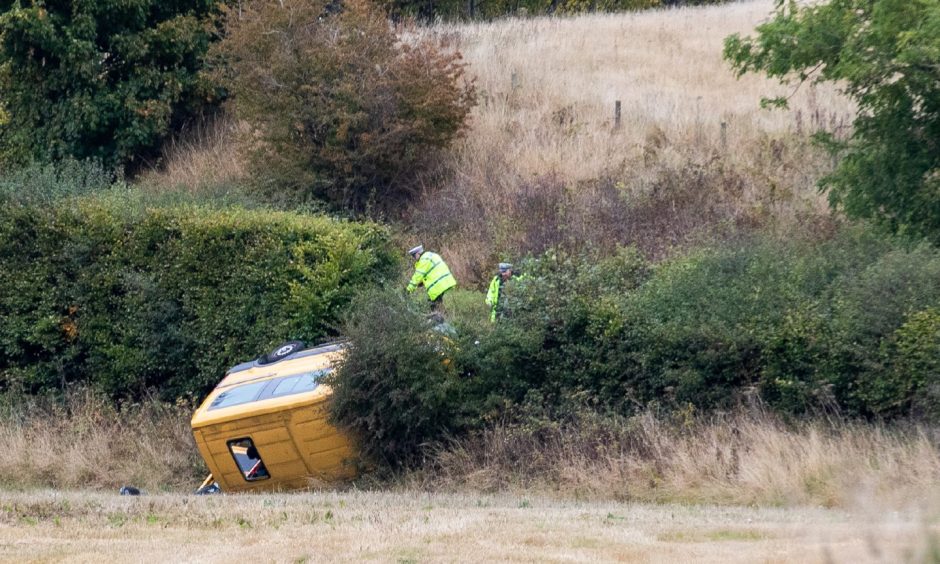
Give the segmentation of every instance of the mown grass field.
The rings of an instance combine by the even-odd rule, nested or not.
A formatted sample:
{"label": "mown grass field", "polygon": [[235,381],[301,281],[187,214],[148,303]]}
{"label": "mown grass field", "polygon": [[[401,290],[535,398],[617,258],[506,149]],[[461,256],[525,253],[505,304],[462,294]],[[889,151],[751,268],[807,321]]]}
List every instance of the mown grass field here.
{"label": "mown grass field", "polygon": [[0,507],[0,560],[88,562],[127,561],[276,562],[363,561],[398,562],[554,562],[619,561],[642,562],[873,562],[930,561],[938,528],[936,516],[920,511],[901,512],[847,511],[812,508],[759,508],[562,501],[508,494],[503,495],[349,492],[196,497],[182,494],[127,497],[101,493],[39,491],[4,495]]}

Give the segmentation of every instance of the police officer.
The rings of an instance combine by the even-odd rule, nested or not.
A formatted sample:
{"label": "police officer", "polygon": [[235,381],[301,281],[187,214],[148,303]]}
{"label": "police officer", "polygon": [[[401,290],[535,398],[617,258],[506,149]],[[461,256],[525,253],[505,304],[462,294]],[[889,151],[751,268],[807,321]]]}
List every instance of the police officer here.
{"label": "police officer", "polygon": [[485,299],[485,303],[491,307],[490,319],[492,323],[498,319],[496,318],[505,316],[505,292],[502,290],[505,284],[513,275],[513,265],[509,263],[499,263],[497,275],[493,278],[489,286]]}
{"label": "police officer", "polygon": [[414,292],[418,286],[423,285],[434,310],[438,311],[442,309],[442,302],[444,294],[456,286],[457,282],[444,261],[437,253],[425,251],[423,245],[418,245],[407,252],[415,261],[415,271],[407,287],[409,293]]}

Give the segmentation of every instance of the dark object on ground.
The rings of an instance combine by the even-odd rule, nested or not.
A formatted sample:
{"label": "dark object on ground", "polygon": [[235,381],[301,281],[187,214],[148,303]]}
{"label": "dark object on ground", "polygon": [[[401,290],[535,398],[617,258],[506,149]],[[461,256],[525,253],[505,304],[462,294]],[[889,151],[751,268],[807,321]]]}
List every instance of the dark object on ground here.
{"label": "dark object on ground", "polygon": [[125,496],[123,495],[137,496],[141,495],[141,490],[135,487],[131,486],[123,486],[119,491],[120,495]]}
{"label": "dark object on ground", "polygon": [[221,493],[221,489],[217,482],[214,482],[210,484],[199,488],[195,491],[195,495],[204,495],[217,494]]}

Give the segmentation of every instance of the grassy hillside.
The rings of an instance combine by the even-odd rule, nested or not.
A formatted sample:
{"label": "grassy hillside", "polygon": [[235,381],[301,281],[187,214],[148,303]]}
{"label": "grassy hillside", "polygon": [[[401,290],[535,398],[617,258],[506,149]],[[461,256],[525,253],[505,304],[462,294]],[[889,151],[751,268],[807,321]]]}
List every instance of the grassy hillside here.
{"label": "grassy hillside", "polygon": [[[727,150],[734,163],[747,152],[752,142],[766,135],[797,134],[846,122],[852,115],[850,106],[831,88],[813,88],[795,92],[788,111],[770,112],[759,109],[760,96],[789,94],[774,82],[750,74],[738,80],[720,54],[724,38],[734,32],[749,32],[771,12],[773,1],[760,0],[717,6],[623,14],[595,14],[569,18],[510,19],[487,23],[444,25],[422,29],[422,33],[449,37],[461,51],[484,97],[474,116],[473,131],[461,148],[462,167],[477,173],[489,157],[501,156],[512,175],[540,174],[552,169],[573,179],[592,178],[628,159],[642,156],[641,147],[652,130],[658,129],[671,144],[692,146],[703,153],[720,148],[720,122],[727,122]],[[549,117],[565,109],[575,129],[554,128]],[[613,131],[614,101],[622,100],[622,129]]]}
{"label": "grassy hillside", "polygon": [[[737,80],[721,55],[723,37],[736,32],[747,32],[768,15],[774,3],[759,1],[629,14],[596,14],[567,19],[514,19],[466,25],[442,25],[421,31],[451,39],[464,55],[481,94],[469,134],[457,147],[452,166],[454,175],[439,192],[429,192],[410,223],[452,261],[459,277],[474,278],[491,269],[494,260],[556,244],[607,247],[613,241],[636,244],[653,257],[730,230],[768,227],[781,231],[820,229],[830,215],[814,184],[832,163],[808,144],[808,136],[819,129],[845,134],[854,108],[831,87],[808,87],[793,93],[788,111],[761,110],[760,96],[791,94],[771,81],[752,75]],[[621,125],[615,128],[615,102],[621,101]]]}
{"label": "grassy hillside", "polygon": [[[810,133],[822,130],[845,134],[854,109],[830,87],[808,87],[792,93],[789,111],[760,109],[760,96],[789,94],[773,82],[750,74],[738,81],[721,55],[723,37],[735,32],[748,32],[771,12],[772,1],[759,1],[624,14],[594,14],[565,18],[506,19],[487,23],[441,24],[412,31],[417,36],[434,36],[461,52],[480,93],[468,134],[457,143],[442,174],[426,179],[427,193],[414,206],[400,210],[403,238],[420,239],[443,254],[461,281],[481,283],[499,258],[512,258],[554,246],[610,248],[614,243],[638,245],[651,258],[663,257],[678,248],[723,238],[741,230],[768,229],[783,233],[795,230],[827,233],[833,220],[814,183],[833,163],[809,142]],[[165,170],[149,179],[152,184],[190,187],[237,183],[244,173],[234,142],[236,125],[224,121],[192,131],[167,149]],[[615,101],[621,101],[621,124],[615,128]]]}

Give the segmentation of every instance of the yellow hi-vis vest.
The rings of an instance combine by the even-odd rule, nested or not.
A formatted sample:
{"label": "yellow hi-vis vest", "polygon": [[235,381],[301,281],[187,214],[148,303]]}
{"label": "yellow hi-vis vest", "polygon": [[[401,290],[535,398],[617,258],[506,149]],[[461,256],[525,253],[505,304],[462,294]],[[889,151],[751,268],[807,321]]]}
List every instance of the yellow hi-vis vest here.
{"label": "yellow hi-vis vest", "polygon": [[414,291],[418,286],[424,284],[429,300],[433,301],[446,291],[456,286],[457,283],[446,264],[438,254],[429,251],[422,254],[415,265],[415,272],[407,288],[409,293]]}
{"label": "yellow hi-vis vest", "polygon": [[502,277],[498,273],[492,280],[490,284],[486,295],[485,302],[487,305],[491,306],[490,319],[491,322],[496,322],[499,304],[500,292],[502,284]]}

